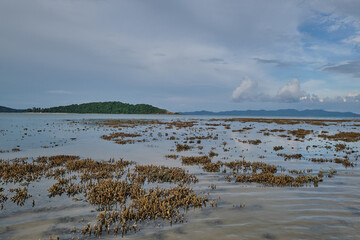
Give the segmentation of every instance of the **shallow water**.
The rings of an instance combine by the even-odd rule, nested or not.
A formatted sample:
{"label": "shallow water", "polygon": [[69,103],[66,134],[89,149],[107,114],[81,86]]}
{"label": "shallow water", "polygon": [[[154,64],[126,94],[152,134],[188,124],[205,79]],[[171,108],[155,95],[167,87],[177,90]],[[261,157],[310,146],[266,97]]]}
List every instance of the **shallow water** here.
{"label": "shallow water", "polygon": [[[338,142],[316,137],[323,131],[328,131],[330,135],[340,131],[359,132],[360,128],[352,122],[336,123],[326,126],[305,124],[286,125],[273,123],[209,121],[214,116],[129,115],[73,114],[21,114],[0,114],[0,159],[46,156],[65,154],[100,160],[107,160],[111,158],[131,160],[139,164],[149,164],[181,167],[188,170],[199,178],[199,182],[191,187],[198,192],[210,192],[210,199],[219,199],[217,207],[208,206],[201,209],[188,209],[185,223],[170,225],[164,221],[151,222],[142,226],[140,232],[127,234],[124,238],[145,239],[225,239],[360,239],[360,168],[358,164],[359,142],[345,143],[355,152],[349,153],[335,151],[333,146]],[[20,207],[8,200],[0,212],[0,239],[49,239],[50,235],[59,235],[61,239],[81,238],[85,239],[98,237],[70,233],[74,225],[79,229],[96,218],[97,213],[94,207],[83,201],[75,201],[65,195],[49,199],[47,195],[47,188],[52,184],[48,181],[30,183],[28,187],[33,198],[27,200],[24,206]],[[317,188],[310,184],[303,187],[276,187],[253,183],[242,183],[226,182],[224,173],[215,173],[205,172],[199,166],[182,166],[180,159],[169,159],[164,156],[170,154],[187,156],[207,154],[211,149],[220,155],[213,160],[229,161],[245,159],[247,161],[263,161],[270,164],[279,165],[287,169],[312,169],[314,174],[322,170],[336,169],[337,173],[331,178],[325,177]],[[123,145],[101,139],[101,135],[110,133],[113,129],[96,123],[104,119],[158,119],[166,122],[177,120],[186,121],[195,119],[197,125],[191,128],[167,129],[161,125],[144,132],[147,126],[138,126],[132,129],[122,129],[131,132],[142,132],[146,141]],[[207,135],[207,133],[220,135],[217,140],[209,139],[191,145],[202,145],[203,149],[194,148],[189,151],[179,152],[174,151],[176,141],[182,143],[186,137],[194,135]],[[297,141],[293,135],[290,140],[281,136],[276,132],[266,136],[258,130],[265,129],[276,129],[293,130],[300,128],[314,130],[301,141]],[[356,166],[347,168],[340,164],[332,163],[316,163],[308,160],[312,158],[333,158],[347,156]],[[276,156],[279,152],[289,154],[301,153],[305,158],[284,161],[284,157]],[[99,238],[106,239],[121,238],[110,234],[104,234]],[[243,141],[257,139],[262,141],[258,146]],[[168,141],[165,132],[180,139],[174,141]],[[230,124],[230,129],[221,126],[208,126],[215,123]],[[273,147],[282,145],[285,149],[278,152],[273,151]],[[253,127],[243,132],[232,132],[243,127]],[[36,205],[32,208],[31,199],[36,200]],[[216,189],[212,190],[210,184],[216,184]],[[12,148],[19,148],[19,152],[13,152]],[[323,148],[331,145],[331,149]],[[11,188],[9,184],[3,188]],[[220,119],[231,118],[227,116]],[[206,129],[212,127],[216,129]]]}

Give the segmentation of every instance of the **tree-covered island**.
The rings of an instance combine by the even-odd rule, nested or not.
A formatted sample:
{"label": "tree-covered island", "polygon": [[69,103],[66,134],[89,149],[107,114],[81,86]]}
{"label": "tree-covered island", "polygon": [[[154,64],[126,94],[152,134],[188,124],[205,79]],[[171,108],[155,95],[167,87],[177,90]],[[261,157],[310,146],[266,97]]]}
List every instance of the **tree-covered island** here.
{"label": "tree-covered island", "polygon": [[89,113],[112,114],[172,114],[165,109],[161,109],[148,104],[136,104],[136,105],[114,101],[111,102],[96,102],[79,104],[75,104],[64,106],[53,107],[47,108],[35,108],[27,109],[27,112],[56,113]]}

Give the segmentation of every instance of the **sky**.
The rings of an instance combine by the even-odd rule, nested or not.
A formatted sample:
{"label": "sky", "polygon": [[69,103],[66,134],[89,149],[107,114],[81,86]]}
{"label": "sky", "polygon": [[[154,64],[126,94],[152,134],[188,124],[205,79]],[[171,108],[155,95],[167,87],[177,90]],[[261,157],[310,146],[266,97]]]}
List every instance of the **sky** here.
{"label": "sky", "polygon": [[103,101],[119,101],[133,104],[146,103],[174,112],[203,110],[216,111],[259,109],[324,109],[330,111],[349,111],[360,113],[360,0],[298,0],[242,0],[102,0],[0,0],[0,105],[15,108],[45,107]]}

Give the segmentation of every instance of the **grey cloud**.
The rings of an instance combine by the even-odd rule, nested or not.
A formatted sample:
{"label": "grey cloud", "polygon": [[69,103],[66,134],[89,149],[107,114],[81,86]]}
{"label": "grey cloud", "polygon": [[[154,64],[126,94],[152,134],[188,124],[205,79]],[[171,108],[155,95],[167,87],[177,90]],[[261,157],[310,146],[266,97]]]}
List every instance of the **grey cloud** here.
{"label": "grey cloud", "polygon": [[222,64],[227,64],[225,60],[221,58],[209,58],[207,59],[201,59],[200,61],[205,63],[209,63]]}
{"label": "grey cloud", "polygon": [[[248,61],[254,56],[274,56],[273,59],[256,59],[259,63],[270,64],[280,67],[290,66],[296,62],[281,61],[281,59],[308,59],[303,47],[298,27],[308,13],[308,3],[301,1],[264,0],[256,1],[227,1],[201,0],[164,1],[160,0],[148,1],[139,0],[123,1],[110,0],[104,1],[79,1],[17,0],[15,1],[0,1],[0,82],[2,86],[0,90],[0,103],[7,105],[28,103],[28,99],[33,99],[31,104],[61,105],[76,102],[104,100],[123,100],[136,102],[161,103],[164,108],[170,107],[166,101],[155,102],[163,92],[175,93],[185,98],[202,94],[203,102],[190,103],[187,107],[213,106],[214,95],[218,95],[219,108],[228,106],[229,92],[240,75],[248,75],[258,80],[269,74],[253,61]],[[237,101],[273,101],[277,107],[281,97],[270,96],[262,89],[263,85],[255,83],[244,91],[242,85],[234,94],[233,99]],[[64,99],[60,89],[71,89],[75,94],[68,94]],[[188,109],[179,109],[179,104],[168,110],[179,111]],[[46,93],[49,89],[55,91],[51,97]],[[189,94],[189,85],[193,90]],[[227,89],[219,90],[220,86]]]}
{"label": "grey cloud", "polygon": [[47,93],[54,94],[74,94],[70,91],[62,90],[49,90],[51,91],[47,91]]}
{"label": "grey cloud", "polygon": [[257,58],[251,58],[254,60],[259,63],[266,64],[273,64],[277,67],[290,67],[300,65],[309,65],[316,64],[319,62],[313,61],[283,61],[276,59],[267,59],[259,58],[255,57]]}
{"label": "grey cloud", "polygon": [[163,57],[167,56],[165,55],[167,54],[159,53],[155,53],[154,56]]}
{"label": "grey cloud", "polygon": [[334,73],[349,74],[353,76],[353,77],[360,78],[360,60],[355,60],[353,61],[349,61],[344,63],[329,65],[325,65],[322,70],[322,71]]}
{"label": "grey cloud", "polygon": [[275,64],[276,67],[287,67],[295,65],[293,64],[295,63],[288,62],[284,62],[279,60],[273,59],[267,59],[257,58],[253,58],[254,61],[255,59],[258,63],[271,64]]}
{"label": "grey cloud", "polygon": [[326,1],[311,1],[310,5],[315,9],[318,11],[330,13],[340,15],[351,16],[356,18],[360,18],[360,2],[357,0],[349,0],[345,1],[333,0],[328,0]]}

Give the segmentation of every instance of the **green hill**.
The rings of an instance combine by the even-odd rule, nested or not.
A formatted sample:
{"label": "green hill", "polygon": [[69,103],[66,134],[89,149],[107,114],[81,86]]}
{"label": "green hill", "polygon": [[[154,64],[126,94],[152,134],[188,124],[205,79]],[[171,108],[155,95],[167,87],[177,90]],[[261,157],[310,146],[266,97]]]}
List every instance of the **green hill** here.
{"label": "green hill", "polygon": [[0,112],[25,112],[25,110],[14,109],[2,106],[0,106]]}
{"label": "green hill", "polygon": [[54,113],[90,113],[113,114],[169,114],[168,110],[158,108],[151,105],[145,104],[136,104],[136,105],[125,103],[113,101],[114,102],[96,102],[80,104],[74,104],[65,106],[61,106],[48,108],[37,108],[27,109],[28,112],[33,112]]}

